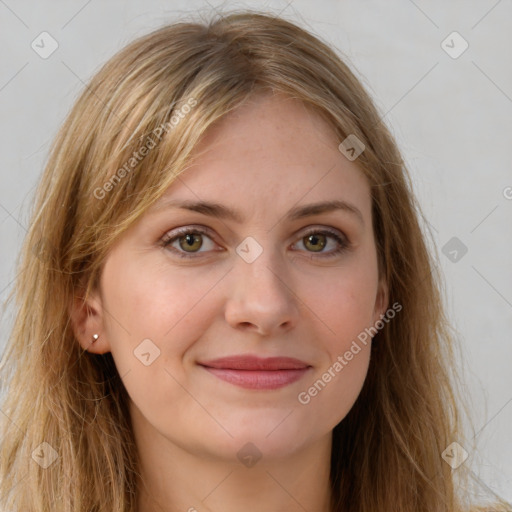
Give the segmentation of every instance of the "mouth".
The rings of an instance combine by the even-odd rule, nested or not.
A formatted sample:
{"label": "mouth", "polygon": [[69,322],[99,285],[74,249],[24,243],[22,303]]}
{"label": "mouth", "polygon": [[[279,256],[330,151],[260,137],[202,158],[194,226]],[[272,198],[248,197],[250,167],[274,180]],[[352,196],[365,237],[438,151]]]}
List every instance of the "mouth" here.
{"label": "mouth", "polygon": [[280,388],[295,382],[303,377],[312,367],[306,363],[295,358],[283,357],[260,358],[255,356],[232,356],[198,363],[207,371],[220,379],[243,388],[250,389],[270,390]]}

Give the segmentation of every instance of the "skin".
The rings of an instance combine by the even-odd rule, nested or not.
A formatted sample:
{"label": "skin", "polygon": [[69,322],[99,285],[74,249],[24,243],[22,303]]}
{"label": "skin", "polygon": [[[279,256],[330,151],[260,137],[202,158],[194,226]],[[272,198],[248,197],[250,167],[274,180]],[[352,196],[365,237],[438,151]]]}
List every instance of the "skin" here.
{"label": "skin", "polygon": [[[99,288],[88,303],[88,308],[73,311],[74,330],[81,345],[94,353],[111,352],[131,400],[130,409],[146,487],[139,500],[139,511],[263,511],[329,510],[329,476],[332,430],[348,413],[360,392],[367,373],[371,341],[306,405],[296,398],[326,372],[365,328],[374,325],[387,308],[387,289],[378,276],[376,248],[372,229],[370,188],[362,172],[338,151],[339,142],[328,125],[299,101],[278,95],[257,95],[208,131],[197,148],[197,160],[113,247],[105,262]],[[198,361],[238,354],[296,357],[312,366],[301,380],[275,390],[248,390],[221,380],[198,365]],[[160,207],[168,200],[213,200],[240,212],[242,223],[177,208]],[[357,208],[362,216],[339,209],[291,221],[285,217],[290,208],[327,200],[345,200]],[[194,245],[191,259],[179,258],[177,251],[187,254],[184,238],[173,240],[173,249],[163,247],[161,239],[181,226],[208,227],[210,232]],[[310,242],[304,232],[309,227],[318,232],[331,227],[350,243],[339,255],[324,257],[339,245],[330,235]],[[143,339],[150,339],[161,353],[148,367],[133,355]],[[248,264],[235,250],[247,236],[253,237],[264,251]],[[236,455],[249,441],[257,448],[245,448],[262,456],[251,468],[241,462]],[[99,333],[99,339],[91,346],[92,334]]]}

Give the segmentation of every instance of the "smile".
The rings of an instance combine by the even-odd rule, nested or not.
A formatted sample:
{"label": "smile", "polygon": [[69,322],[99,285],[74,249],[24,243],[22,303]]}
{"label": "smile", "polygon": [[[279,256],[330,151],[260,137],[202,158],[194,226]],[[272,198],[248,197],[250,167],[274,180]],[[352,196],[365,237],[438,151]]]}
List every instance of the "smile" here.
{"label": "smile", "polygon": [[292,383],[300,379],[310,368],[294,370],[276,370],[272,371],[244,370],[240,370],[220,369],[205,367],[210,373],[223,380],[244,388],[255,389],[275,389],[283,387]]}
{"label": "smile", "polygon": [[206,370],[220,379],[243,388],[250,389],[271,390],[283,387],[299,380],[313,367],[297,359],[282,357],[268,358],[264,359],[253,356],[230,356],[232,357],[223,358],[205,362],[199,364]]}

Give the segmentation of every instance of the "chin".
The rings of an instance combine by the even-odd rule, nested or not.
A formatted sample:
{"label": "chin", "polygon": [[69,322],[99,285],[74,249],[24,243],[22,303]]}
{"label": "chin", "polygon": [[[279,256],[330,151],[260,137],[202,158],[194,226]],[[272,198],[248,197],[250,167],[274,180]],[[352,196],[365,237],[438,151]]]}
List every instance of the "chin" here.
{"label": "chin", "polygon": [[276,460],[291,457],[303,447],[318,440],[325,433],[319,432],[318,426],[312,431],[308,431],[303,423],[297,421],[298,415],[290,409],[284,409],[267,414],[262,411],[255,412],[240,419],[240,421],[223,424],[232,437],[220,431],[213,442],[210,449],[214,449],[219,456],[232,459],[234,453],[238,462],[244,463],[246,457],[268,461],[272,459]]}

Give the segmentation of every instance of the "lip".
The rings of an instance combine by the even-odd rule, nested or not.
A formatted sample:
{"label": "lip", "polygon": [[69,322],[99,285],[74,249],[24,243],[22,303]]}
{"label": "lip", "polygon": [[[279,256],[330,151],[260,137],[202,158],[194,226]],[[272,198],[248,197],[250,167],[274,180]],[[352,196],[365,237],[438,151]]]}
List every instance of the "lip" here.
{"label": "lip", "polygon": [[252,371],[257,370],[271,371],[280,370],[290,370],[303,369],[311,366],[301,360],[289,357],[273,357],[263,358],[251,355],[241,355],[239,356],[230,356],[202,362],[198,364],[212,368],[238,370],[248,370]]}
{"label": "lip", "polygon": [[277,389],[293,383],[303,377],[309,370],[311,366],[300,360],[288,357],[277,357],[261,358],[256,356],[246,355],[240,356],[232,356],[198,363],[212,374],[221,379],[235,385],[248,389]]}

